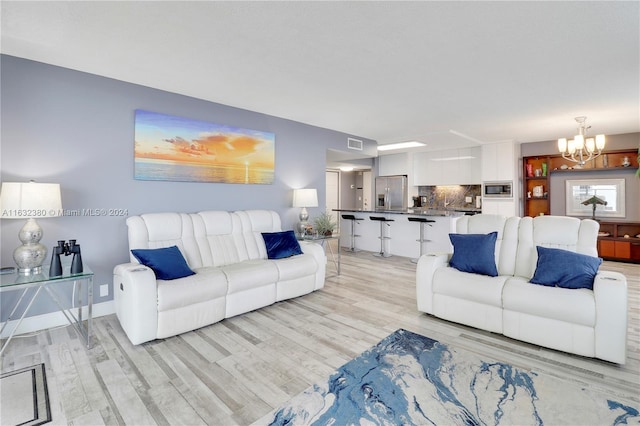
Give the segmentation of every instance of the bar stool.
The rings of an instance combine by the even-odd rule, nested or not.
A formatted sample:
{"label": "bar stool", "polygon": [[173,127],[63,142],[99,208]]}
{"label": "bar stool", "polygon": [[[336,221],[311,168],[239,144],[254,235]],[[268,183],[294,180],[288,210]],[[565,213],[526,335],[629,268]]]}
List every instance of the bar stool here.
{"label": "bar stool", "polygon": [[[424,238],[424,228],[425,224],[429,224],[429,226],[433,226],[430,224],[436,222],[433,220],[421,217],[408,217],[408,221],[413,222],[418,222],[420,225],[420,238],[417,240],[420,244],[420,250],[419,252],[421,257],[423,254],[423,243],[432,241]],[[417,263],[419,259],[411,259],[411,263]]]}
{"label": "bar stool", "polygon": [[380,221],[380,234],[379,238],[381,242],[381,247],[379,253],[374,253],[374,256],[386,257],[390,257],[392,255],[384,250],[384,241],[392,238],[384,235],[384,225],[391,226],[388,222],[393,222],[395,219],[389,219],[384,217],[370,216],[370,220],[375,221]]}
{"label": "bar stool", "polygon": [[364,220],[364,218],[358,218],[351,214],[343,214],[342,217],[343,219],[352,221],[351,222],[351,245],[349,251],[354,252],[358,251],[355,246],[355,239],[356,237],[360,237],[360,235],[355,234],[355,226],[359,220],[360,221]]}

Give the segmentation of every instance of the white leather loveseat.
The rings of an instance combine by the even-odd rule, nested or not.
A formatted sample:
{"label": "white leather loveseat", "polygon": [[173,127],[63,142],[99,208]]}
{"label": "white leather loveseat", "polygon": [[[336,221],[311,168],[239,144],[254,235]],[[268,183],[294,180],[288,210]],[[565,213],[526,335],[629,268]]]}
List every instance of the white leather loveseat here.
{"label": "white leather loveseat", "polygon": [[[554,263],[560,261],[545,254],[555,250],[536,249],[539,247],[557,249],[597,257],[596,243],[599,224],[594,221],[561,216],[519,217],[506,217],[494,215],[478,215],[461,217],[456,224],[457,233],[482,235],[497,232],[495,247],[496,277],[461,271],[449,265],[452,254],[428,254],[421,257],[417,266],[417,304],[419,310],[447,320],[505,335],[512,338],[542,346],[588,357],[593,357],[621,364],[625,364],[627,335],[627,280],[621,273],[598,271],[593,282],[593,288],[564,288],[530,283],[534,276],[543,273],[573,272],[580,265],[570,262],[555,270],[537,270],[538,250]],[[600,260],[583,257],[590,262]],[[484,253],[475,253],[471,259]]]}
{"label": "white leather loveseat", "polygon": [[114,296],[117,316],[130,341],[135,344],[172,336],[199,328],[233,316],[320,289],[324,286],[326,257],[322,246],[311,242],[299,242],[303,254],[280,259],[268,259],[262,234],[281,231],[280,217],[276,212],[264,210],[232,211],[206,211],[191,214],[179,213],[155,213],[129,217],[127,221],[130,250],[168,248],[176,245],[189,267],[195,274],[181,278],[168,280],[157,279],[153,270],[140,264],[132,253],[130,262],[114,267]]}

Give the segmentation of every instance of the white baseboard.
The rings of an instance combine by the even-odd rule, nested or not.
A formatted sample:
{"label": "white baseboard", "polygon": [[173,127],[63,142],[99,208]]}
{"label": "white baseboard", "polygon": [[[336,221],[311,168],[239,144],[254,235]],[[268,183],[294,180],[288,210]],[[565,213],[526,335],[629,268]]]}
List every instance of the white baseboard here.
{"label": "white baseboard", "polygon": [[[36,332],[45,329],[68,325],[70,324],[62,312],[54,312],[25,318],[24,319],[15,334],[17,336],[21,334]],[[113,300],[95,304],[92,305],[92,318],[95,318],[108,315],[115,313],[115,305]],[[19,320],[12,320],[7,325],[0,336],[3,339],[8,338],[11,331],[17,324]],[[86,318],[88,310],[85,305],[82,310],[83,318]],[[73,312],[75,316],[78,309],[74,309]]]}

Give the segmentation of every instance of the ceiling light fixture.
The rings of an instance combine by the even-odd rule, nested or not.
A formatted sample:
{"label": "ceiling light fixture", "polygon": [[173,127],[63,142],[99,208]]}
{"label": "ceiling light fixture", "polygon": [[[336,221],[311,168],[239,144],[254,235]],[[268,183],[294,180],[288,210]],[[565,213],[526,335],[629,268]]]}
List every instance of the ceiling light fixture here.
{"label": "ceiling light fixture", "polygon": [[401,149],[412,148],[416,147],[425,146],[426,144],[421,142],[415,141],[407,141],[409,142],[404,142],[388,144],[380,145],[377,147],[378,151],[383,151]]}
{"label": "ceiling light fixture", "polygon": [[595,138],[586,138],[587,131],[591,126],[586,126],[586,115],[574,118],[578,124],[578,133],[572,141],[565,138],[558,139],[558,149],[564,159],[575,162],[582,166],[587,162],[598,157],[602,152],[605,146],[605,134],[596,135]]}
{"label": "ceiling light fixture", "polygon": [[431,159],[431,161],[449,161],[464,160],[475,159],[475,157],[471,156],[456,156],[452,157],[448,157],[436,158]]}
{"label": "ceiling light fixture", "polygon": [[339,169],[344,172],[349,172],[354,170],[354,167],[348,166],[341,166]]}

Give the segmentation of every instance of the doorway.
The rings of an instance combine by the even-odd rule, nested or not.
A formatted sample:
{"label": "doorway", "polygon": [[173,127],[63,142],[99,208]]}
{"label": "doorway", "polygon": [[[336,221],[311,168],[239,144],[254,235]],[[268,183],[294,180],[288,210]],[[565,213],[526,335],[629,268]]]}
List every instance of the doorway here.
{"label": "doorway", "polygon": [[337,223],[338,233],[339,231],[339,227],[340,221],[336,219],[338,218],[337,212],[332,210],[340,208],[340,172],[332,170],[327,170],[326,173],[326,201],[325,199],[326,210],[331,216],[333,221]]}

